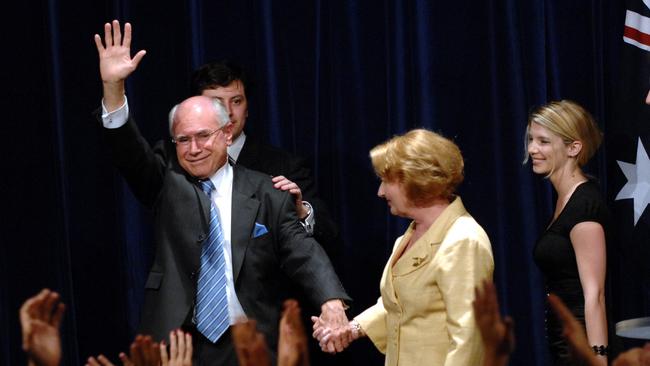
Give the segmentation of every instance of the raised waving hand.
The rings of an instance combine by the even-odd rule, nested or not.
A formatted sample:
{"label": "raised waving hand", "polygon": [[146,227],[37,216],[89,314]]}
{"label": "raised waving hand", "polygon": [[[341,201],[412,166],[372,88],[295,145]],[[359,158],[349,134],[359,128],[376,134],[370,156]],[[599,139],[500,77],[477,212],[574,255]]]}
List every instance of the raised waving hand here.
{"label": "raised waving hand", "polygon": [[113,19],[112,23],[108,23],[104,24],[104,38],[102,44],[102,39],[99,34],[95,34],[94,38],[98,53],[100,68],[100,74],[103,82],[104,98],[104,104],[109,111],[119,108],[123,104],[124,86],[124,81],[136,68],[146,53],[146,50],[140,50],[132,58],[130,49],[132,37],[132,28],[130,23],[125,23],[124,28],[124,36],[121,31],[119,21]]}

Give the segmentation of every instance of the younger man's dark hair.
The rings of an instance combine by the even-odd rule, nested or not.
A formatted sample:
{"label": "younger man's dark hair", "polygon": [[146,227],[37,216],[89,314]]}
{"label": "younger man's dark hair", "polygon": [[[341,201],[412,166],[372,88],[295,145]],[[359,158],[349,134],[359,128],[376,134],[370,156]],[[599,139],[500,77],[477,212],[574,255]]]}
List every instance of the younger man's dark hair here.
{"label": "younger man's dark hair", "polygon": [[247,96],[252,95],[251,86],[244,69],[239,65],[227,60],[222,61],[211,62],[201,66],[192,73],[191,80],[191,92],[195,95],[200,95],[204,90],[227,86],[237,79],[242,83]]}

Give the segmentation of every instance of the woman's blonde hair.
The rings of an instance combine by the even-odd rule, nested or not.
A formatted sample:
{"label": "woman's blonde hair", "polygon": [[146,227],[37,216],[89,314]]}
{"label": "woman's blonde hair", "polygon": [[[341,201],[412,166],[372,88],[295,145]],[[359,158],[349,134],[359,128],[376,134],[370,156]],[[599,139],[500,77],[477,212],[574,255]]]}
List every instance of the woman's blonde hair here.
{"label": "woman's blonde hair", "polygon": [[464,161],[458,146],[450,140],[436,133],[423,129],[414,129],[403,135],[398,135],[370,150],[370,156],[376,174],[383,180],[400,183],[408,200],[416,206],[421,207],[428,205],[438,198],[450,198],[463,180]]}
{"label": "woman's blonde hair", "polygon": [[576,156],[577,165],[583,167],[595,153],[602,141],[602,134],[591,114],[586,110],[575,102],[568,100],[562,100],[560,101],[554,101],[540,107],[530,114],[526,131],[526,158],[524,164],[528,159],[528,137],[530,128],[532,123],[536,123],[544,127],[553,133],[561,137],[566,145],[579,140],[582,144],[582,148]]}

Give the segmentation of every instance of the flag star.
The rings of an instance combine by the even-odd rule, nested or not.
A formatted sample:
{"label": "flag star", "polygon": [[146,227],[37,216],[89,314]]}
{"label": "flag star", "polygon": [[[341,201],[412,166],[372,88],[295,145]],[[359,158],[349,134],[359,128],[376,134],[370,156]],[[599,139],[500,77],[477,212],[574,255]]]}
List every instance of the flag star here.
{"label": "flag star", "polygon": [[627,179],[627,183],[622,188],[617,195],[615,200],[619,200],[632,198],[634,209],[634,224],[635,226],[648,204],[650,204],[650,159],[647,152],[644,147],[640,138],[639,139],[637,149],[636,164],[632,164],[616,160],[619,166]]}

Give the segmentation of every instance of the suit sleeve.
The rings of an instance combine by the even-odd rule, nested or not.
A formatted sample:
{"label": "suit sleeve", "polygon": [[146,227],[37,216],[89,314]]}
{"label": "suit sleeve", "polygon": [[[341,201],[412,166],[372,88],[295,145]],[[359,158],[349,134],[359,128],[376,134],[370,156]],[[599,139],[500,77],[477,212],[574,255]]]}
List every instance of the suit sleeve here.
{"label": "suit sleeve", "polygon": [[302,288],[307,296],[311,299],[313,305],[318,307],[328,300],[333,299],[341,299],[348,302],[352,299],[347,295],[327,255],[317,241],[307,235],[299,223],[295,213],[295,207],[292,199],[289,194],[282,192],[283,199],[278,217],[280,232],[278,240],[278,255],[283,272]]}
{"label": "suit sleeve", "polygon": [[[109,149],[114,164],[125,179],[136,197],[147,207],[151,208],[160,193],[163,183],[165,168],[165,156],[163,144],[158,144],[154,150],[140,133],[131,115],[130,114],[127,123],[120,127],[115,129],[102,128],[103,137]],[[101,123],[101,110],[95,112],[97,118]]]}
{"label": "suit sleeve", "polygon": [[[446,321],[449,334],[450,344],[444,366],[467,366],[481,364],[481,356],[483,352],[482,340],[476,324],[472,304],[475,286],[479,285],[483,279],[492,277],[493,262],[489,240],[484,236],[469,236],[449,242],[443,242],[441,250],[436,256],[437,265],[436,278],[446,307]],[[473,228],[460,227],[458,231],[467,233]]]}
{"label": "suit sleeve", "polygon": [[354,318],[359,322],[362,329],[380,352],[384,354],[386,353],[387,340],[386,317],[387,313],[383,305],[382,299],[380,297],[375,305],[370,307]]}

